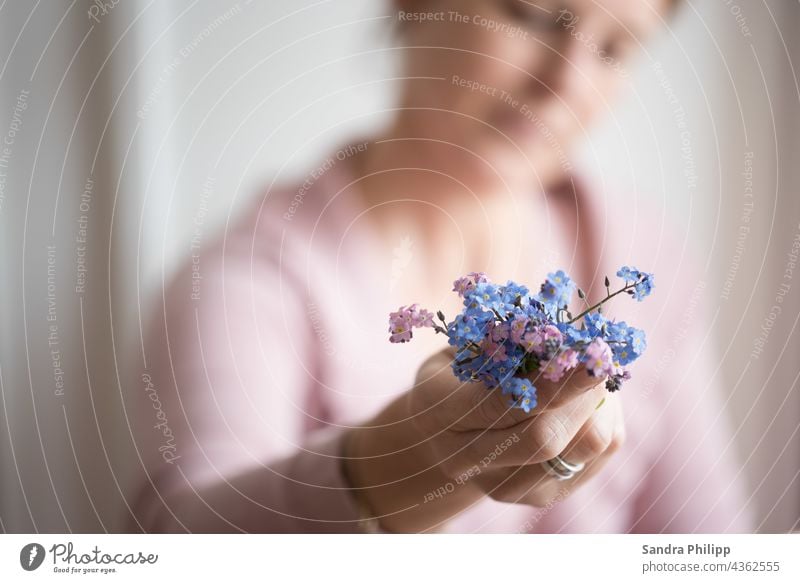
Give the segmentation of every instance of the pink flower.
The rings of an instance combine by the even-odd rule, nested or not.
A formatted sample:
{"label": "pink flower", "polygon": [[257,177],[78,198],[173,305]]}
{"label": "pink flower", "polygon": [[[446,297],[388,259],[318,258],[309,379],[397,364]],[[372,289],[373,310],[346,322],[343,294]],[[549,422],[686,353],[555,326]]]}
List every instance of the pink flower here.
{"label": "pink flower", "polygon": [[554,326],[548,324],[525,334],[520,344],[524,347],[527,352],[533,352],[539,356],[548,357],[548,354],[553,354],[555,350],[559,347],[563,339],[560,331]]}
{"label": "pink flower", "polygon": [[530,319],[526,317],[517,315],[510,325],[510,338],[517,344],[522,344],[523,336]]}
{"label": "pink flower", "polygon": [[519,344],[526,352],[534,352],[534,347],[537,341],[538,337],[536,332],[527,332],[522,338]]}
{"label": "pink flower", "polygon": [[574,349],[568,348],[562,352],[558,355],[557,359],[561,364],[564,368],[564,370],[569,370],[574,368],[578,366],[579,362],[579,352]]}
{"label": "pink flower", "polygon": [[543,344],[549,341],[554,341],[559,344],[563,341],[562,335],[559,329],[555,326],[549,324],[540,329],[542,336],[542,344]]}
{"label": "pink flower", "polygon": [[501,342],[492,341],[491,339],[487,337],[483,341],[481,346],[483,353],[491,358],[495,362],[501,362],[507,359],[506,346]]}
{"label": "pink flower", "polygon": [[413,328],[428,327],[434,327],[433,314],[425,309],[419,309],[417,303],[407,307],[403,306],[398,311],[390,313],[390,342],[397,343],[409,342],[413,336],[412,332]]}
{"label": "pink flower", "polygon": [[465,276],[458,279],[454,282],[453,291],[457,292],[460,297],[464,297],[465,293],[476,286],[479,283],[486,283],[489,281],[484,272],[473,272]]}
{"label": "pink flower", "polygon": [[611,349],[605,341],[599,338],[595,338],[587,347],[585,351],[587,371],[594,376],[599,376],[612,375],[616,367],[613,362],[613,354]]}
{"label": "pink flower", "polygon": [[497,342],[501,342],[505,340],[509,337],[509,324],[504,322],[500,322],[494,321],[489,334],[492,341]]}
{"label": "pink flower", "polygon": [[560,381],[566,371],[576,367],[578,364],[578,352],[573,349],[566,349],[557,356],[547,362],[541,370],[543,378],[555,382]]}
{"label": "pink flower", "polygon": [[413,327],[433,327],[434,324],[433,319],[433,313],[425,309],[418,310],[416,303],[411,306],[411,323]]}

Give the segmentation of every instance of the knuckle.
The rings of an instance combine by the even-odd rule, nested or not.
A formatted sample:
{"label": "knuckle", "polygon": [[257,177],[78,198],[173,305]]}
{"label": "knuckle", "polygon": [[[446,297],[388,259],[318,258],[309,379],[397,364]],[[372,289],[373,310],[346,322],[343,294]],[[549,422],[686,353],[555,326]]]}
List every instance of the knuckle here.
{"label": "knuckle", "polygon": [[541,489],[532,489],[525,497],[525,502],[530,505],[537,508],[542,508],[547,506],[554,497]]}
{"label": "knuckle", "polygon": [[626,440],[626,432],[623,426],[621,424],[614,432],[610,443],[608,449],[611,453],[617,452],[622,448]]}
{"label": "knuckle", "polygon": [[436,375],[436,369],[437,355],[429,358],[417,369],[417,373],[415,379],[415,385],[424,385],[431,381]]}
{"label": "knuckle", "polygon": [[459,457],[457,459],[445,457],[437,462],[437,467],[442,473],[450,478],[460,475],[463,470],[464,465]]}
{"label": "knuckle", "polygon": [[561,419],[556,415],[549,415],[545,417],[537,419],[537,421],[531,425],[531,458],[540,461],[550,459],[561,453],[567,446],[570,440],[570,437],[566,427]]}
{"label": "knuckle", "polygon": [[424,392],[415,389],[407,396],[409,419],[411,426],[423,439],[433,434],[441,428],[441,423],[439,419],[439,411],[428,400]]}
{"label": "knuckle", "polygon": [[495,501],[512,504],[525,503],[525,499],[529,491],[536,487],[536,482],[533,482],[529,473],[523,468],[506,468],[491,476],[491,478],[483,483],[483,490],[487,497]]}
{"label": "knuckle", "polygon": [[504,484],[501,484],[492,489],[488,494],[491,499],[498,502],[509,503],[514,503],[516,500],[516,498],[511,490],[511,488]]}
{"label": "knuckle", "polygon": [[497,426],[498,422],[506,412],[502,398],[498,393],[500,391],[489,390],[480,388],[474,391],[473,405],[479,416],[480,422],[483,427],[491,428]]}
{"label": "knuckle", "polygon": [[591,421],[584,436],[584,440],[588,449],[592,452],[597,455],[602,453],[609,449],[613,442],[615,433],[614,428],[607,423],[600,420]]}

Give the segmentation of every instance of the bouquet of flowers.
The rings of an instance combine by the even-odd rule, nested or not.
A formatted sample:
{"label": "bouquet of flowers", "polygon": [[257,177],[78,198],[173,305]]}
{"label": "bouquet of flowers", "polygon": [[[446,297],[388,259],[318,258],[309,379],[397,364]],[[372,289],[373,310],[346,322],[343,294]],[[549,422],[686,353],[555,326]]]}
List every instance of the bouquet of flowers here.
{"label": "bouquet of flowers", "polygon": [[[609,278],[605,277],[606,297],[594,305],[589,305],[584,292],[561,270],[548,274],[538,293],[533,294],[524,286],[511,281],[503,285],[494,284],[482,273],[471,273],[455,281],[453,290],[463,299],[464,309],[449,323],[440,310],[435,314],[416,305],[405,306],[390,314],[390,342],[399,343],[411,341],[414,328],[430,327],[447,337],[456,354],[452,366],[454,374],[463,382],[482,382],[490,389],[499,389],[510,396],[510,405],[530,412],[537,404],[537,391],[530,377],[541,377],[554,382],[560,381],[567,372],[584,363],[588,375],[607,378],[605,387],[613,393],[631,376],[627,367],[644,353],[646,342],[644,332],[625,323],[607,319],[602,313],[602,304],[623,292],[641,302],[654,288],[654,275],[625,266],[616,273],[623,281],[621,289],[611,292]],[[576,291],[586,308],[574,317],[568,308]]]}

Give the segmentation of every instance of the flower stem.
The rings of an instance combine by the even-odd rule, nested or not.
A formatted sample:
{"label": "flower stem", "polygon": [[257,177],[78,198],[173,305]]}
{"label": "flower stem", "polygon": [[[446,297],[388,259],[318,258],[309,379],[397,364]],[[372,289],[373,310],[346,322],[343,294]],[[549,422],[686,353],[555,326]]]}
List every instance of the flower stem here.
{"label": "flower stem", "polygon": [[619,290],[613,293],[606,295],[608,296],[596,304],[588,308],[573,318],[568,321],[569,325],[580,319],[592,311],[600,307],[606,302],[617,295],[635,287],[636,282],[628,284]]}

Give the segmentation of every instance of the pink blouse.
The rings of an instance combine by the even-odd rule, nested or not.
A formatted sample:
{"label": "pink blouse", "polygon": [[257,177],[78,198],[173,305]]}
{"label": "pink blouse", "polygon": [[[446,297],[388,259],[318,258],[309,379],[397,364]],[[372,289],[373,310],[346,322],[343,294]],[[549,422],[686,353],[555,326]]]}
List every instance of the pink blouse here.
{"label": "pink blouse", "polygon": [[[126,530],[154,532],[358,532],[358,511],[340,469],[340,439],[344,428],[366,421],[398,394],[411,388],[418,365],[430,354],[430,345],[391,345],[387,338],[387,314],[395,308],[386,292],[396,268],[374,254],[374,234],[360,226],[354,179],[333,155],[301,185],[271,189],[221,235],[192,258],[166,286],[145,342],[148,371],[134,381],[143,391],[130,398],[131,421],[141,461]],[[620,297],[607,313],[646,330],[649,350],[632,368],[633,378],[622,389],[627,435],[625,445],[598,475],[568,496],[570,485],[545,509],[484,500],[457,516],[442,529],[447,532],[571,532],[594,533],[645,532],[747,532],[753,527],[727,415],[709,324],[709,298],[716,297],[692,262],[688,239],[675,235],[679,230],[637,197],[620,206],[599,190],[590,192],[573,178],[570,183],[542,197],[548,241],[559,248],[560,263],[543,266],[540,280],[524,282],[535,288],[547,272],[563,267],[588,291],[590,300],[604,293],[603,278],[625,263],[655,273],[656,291],[643,303]],[[510,274],[489,274],[504,281]]]}

